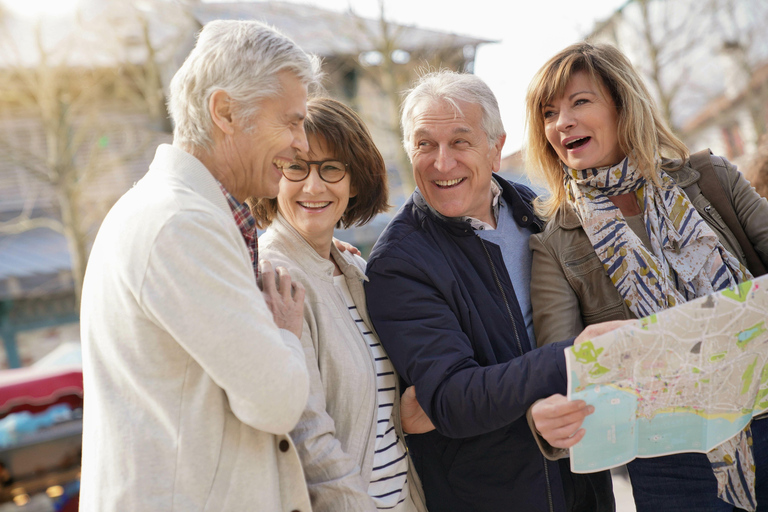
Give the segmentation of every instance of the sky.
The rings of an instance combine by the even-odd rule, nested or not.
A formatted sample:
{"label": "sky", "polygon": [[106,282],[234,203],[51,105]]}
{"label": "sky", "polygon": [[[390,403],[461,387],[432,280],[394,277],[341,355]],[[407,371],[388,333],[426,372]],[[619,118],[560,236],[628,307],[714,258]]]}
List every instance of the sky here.
{"label": "sky", "polygon": [[[581,39],[590,32],[596,21],[603,20],[628,0],[525,0],[384,0],[385,18],[394,22],[492,40],[499,43],[482,45],[477,52],[474,72],[488,83],[498,99],[508,137],[502,154],[505,156],[521,148],[524,134],[524,101],[526,88],[536,71],[553,55],[566,46]],[[4,4],[13,10],[30,14],[43,12],[50,16],[71,10],[78,0],[0,0]],[[344,11],[350,8],[360,15],[375,18],[379,16],[379,0],[292,0],[296,3],[305,3],[337,11]]]}
{"label": "sky", "polygon": [[[476,57],[474,72],[488,83],[498,99],[507,136],[507,140],[502,154],[505,156],[521,148],[524,134],[524,102],[526,89],[532,77],[549,58],[565,47],[584,38],[592,29],[596,21],[607,19],[615,10],[625,4],[626,0],[526,0],[385,0],[385,17],[390,21],[481,38],[500,42],[481,46]],[[350,7],[358,14],[367,17],[379,17],[378,0],[303,0],[295,3],[306,3],[329,9],[343,11]]]}

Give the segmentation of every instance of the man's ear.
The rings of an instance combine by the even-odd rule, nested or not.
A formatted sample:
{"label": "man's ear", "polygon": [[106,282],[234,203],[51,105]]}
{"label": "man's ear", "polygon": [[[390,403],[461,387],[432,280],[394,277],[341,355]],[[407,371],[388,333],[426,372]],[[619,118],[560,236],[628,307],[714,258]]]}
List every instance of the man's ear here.
{"label": "man's ear", "polygon": [[497,140],[493,147],[491,152],[492,160],[492,171],[497,173],[500,169],[501,154],[506,138],[506,134],[502,134]]}
{"label": "man's ear", "polygon": [[224,134],[230,135],[234,133],[233,102],[227,93],[222,90],[216,90],[210,97],[208,106],[212,121]]}

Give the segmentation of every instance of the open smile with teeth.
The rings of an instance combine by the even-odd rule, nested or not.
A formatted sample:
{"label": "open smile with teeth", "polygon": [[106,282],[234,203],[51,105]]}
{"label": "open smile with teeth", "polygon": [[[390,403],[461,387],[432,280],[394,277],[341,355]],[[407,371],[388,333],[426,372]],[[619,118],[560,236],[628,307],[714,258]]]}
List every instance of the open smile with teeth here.
{"label": "open smile with teeth", "polygon": [[303,207],[309,209],[321,209],[331,204],[329,201],[321,202],[306,202],[298,201],[298,204]]}
{"label": "open smile with teeth", "polygon": [[278,169],[282,169],[290,165],[291,161],[275,158],[272,162]]}
{"label": "open smile with teeth", "polygon": [[464,178],[457,178],[459,179],[445,180],[435,180],[434,183],[439,187],[449,187],[454,186],[460,183],[466,179]]}
{"label": "open smile with teeth", "polygon": [[583,145],[588,142],[591,138],[592,137],[584,137],[576,139],[575,139],[563,145],[568,149],[574,149]]}

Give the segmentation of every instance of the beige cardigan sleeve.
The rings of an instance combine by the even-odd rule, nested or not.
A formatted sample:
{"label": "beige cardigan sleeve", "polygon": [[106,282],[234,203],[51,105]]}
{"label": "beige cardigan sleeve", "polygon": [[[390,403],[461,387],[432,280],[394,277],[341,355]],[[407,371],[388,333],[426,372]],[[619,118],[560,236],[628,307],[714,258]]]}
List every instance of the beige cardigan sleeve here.
{"label": "beige cardigan sleeve", "polygon": [[139,290],[142,305],[148,318],[170,334],[226,394],[233,413],[244,423],[255,429],[274,434],[286,434],[293,428],[303,411],[308,395],[308,377],[302,349],[295,335],[276,326],[247,262],[243,258],[242,241],[234,230],[224,228],[207,212],[186,211],[175,215],[164,224],[153,244]]}

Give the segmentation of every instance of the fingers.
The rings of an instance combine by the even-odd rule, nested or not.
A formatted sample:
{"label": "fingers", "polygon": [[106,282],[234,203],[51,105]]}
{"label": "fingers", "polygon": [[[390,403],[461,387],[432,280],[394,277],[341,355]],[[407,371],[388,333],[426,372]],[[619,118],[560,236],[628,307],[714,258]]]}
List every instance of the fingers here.
{"label": "fingers", "polygon": [[262,290],[266,295],[270,296],[275,294],[276,288],[275,280],[273,276],[273,272],[271,263],[266,260],[259,260],[259,269],[261,280],[262,286]]}
{"label": "fingers", "polygon": [[282,267],[277,267],[276,270],[278,278],[278,291],[285,302],[291,299],[292,289],[292,285],[291,278],[290,274],[286,268]]}
{"label": "fingers", "polygon": [[553,447],[565,449],[569,448],[575,445],[582,440],[586,432],[584,429],[578,429],[572,436],[555,441],[555,443],[550,443]]}
{"label": "fingers", "polygon": [[340,252],[344,252],[346,251],[354,255],[362,255],[360,251],[353,245],[335,238],[334,237],[333,241],[335,245]]}
{"label": "fingers", "polygon": [[595,409],[591,406],[589,406],[582,400],[569,401],[564,395],[557,394],[545,399],[537,402],[534,406],[532,412],[534,419],[549,420],[553,420],[572,416],[583,412],[585,408],[590,408]]}
{"label": "fingers", "polygon": [[586,416],[594,412],[594,407],[580,400],[572,401],[561,395],[554,395],[546,399],[538,401],[533,407],[531,411],[536,429],[543,438],[552,446],[558,448],[569,448],[579,442],[583,437],[585,433],[581,426]]}
{"label": "fingers", "polygon": [[403,397],[411,398],[415,399],[416,396],[415,391],[415,386],[410,386],[408,387],[407,387],[403,394]]}
{"label": "fingers", "polygon": [[601,335],[622,327],[629,325],[636,324],[638,320],[615,320],[589,325],[583,330],[574,341],[574,344],[578,344],[595,338]]}
{"label": "fingers", "polygon": [[[305,291],[301,283],[293,282],[289,272],[285,267],[277,266],[273,272],[271,263],[266,260],[260,260],[259,264],[262,289],[265,295],[271,296],[279,294],[283,301],[303,302]],[[297,297],[296,293],[300,293],[300,297]]]}
{"label": "fingers", "polygon": [[299,303],[303,303],[305,296],[305,289],[301,282],[291,282],[292,291],[292,295],[294,302]]}

